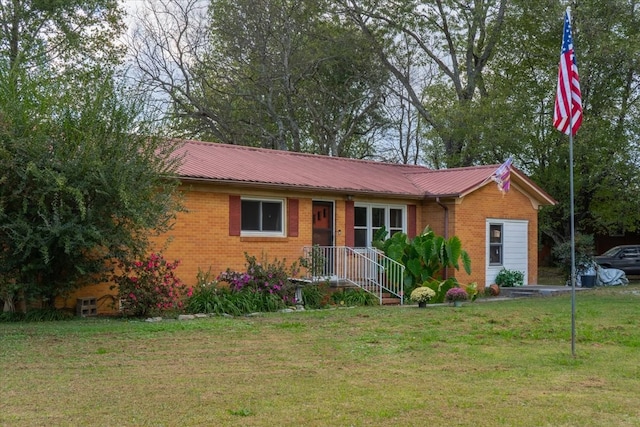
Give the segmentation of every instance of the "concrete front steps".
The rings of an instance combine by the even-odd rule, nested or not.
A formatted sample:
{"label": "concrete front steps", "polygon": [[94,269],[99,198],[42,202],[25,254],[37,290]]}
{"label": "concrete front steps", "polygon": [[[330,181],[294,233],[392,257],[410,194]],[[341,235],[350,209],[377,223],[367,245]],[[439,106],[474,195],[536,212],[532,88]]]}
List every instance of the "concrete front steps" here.
{"label": "concrete front steps", "polygon": [[[345,282],[342,282],[335,285],[335,287],[340,288],[347,288],[358,289],[358,288],[366,290],[373,294],[377,297],[379,290],[378,286],[368,283],[361,284],[360,286]],[[382,305],[401,305],[401,299],[392,294],[387,292],[382,292]]]}
{"label": "concrete front steps", "polygon": [[394,296],[388,293],[383,293],[382,296],[382,305],[399,305],[402,303],[401,302],[400,298]]}

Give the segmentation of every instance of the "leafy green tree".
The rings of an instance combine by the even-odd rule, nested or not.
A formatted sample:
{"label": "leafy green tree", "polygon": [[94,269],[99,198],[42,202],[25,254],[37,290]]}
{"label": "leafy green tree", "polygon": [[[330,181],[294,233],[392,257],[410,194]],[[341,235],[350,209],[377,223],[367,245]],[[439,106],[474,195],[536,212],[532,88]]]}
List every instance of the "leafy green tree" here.
{"label": "leafy green tree", "polygon": [[[575,220],[578,231],[588,234],[605,234],[637,230],[640,218],[635,212],[640,212],[639,180],[638,167],[638,118],[637,109],[638,53],[637,42],[639,35],[638,18],[632,1],[584,1],[573,5],[574,40],[583,96],[584,122],[574,141]],[[513,154],[518,167],[524,170],[559,202],[557,206],[543,209],[539,228],[544,232],[543,240],[557,244],[569,238],[569,159],[568,138],[553,128],[551,122],[556,84],[564,4],[515,0],[509,6],[503,34],[498,46],[490,74],[484,76],[491,95],[479,111],[489,138],[479,148],[479,158],[486,162]]]}
{"label": "leafy green tree", "polygon": [[312,0],[297,1],[287,0],[211,0],[208,14],[204,14],[201,1],[166,1],[163,7],[151,4],[139,22],[140,28],[130,43],[142,84],[165,95],[171,100],[169,111],[178,134],[226,143],[354,157],[363,157],[371,154],[371,135],[386,123],[379,112],[384,94],[382,89],[388,75],[377,59],[367,39],[349,22],[341,21],[329,13],[331,2]]}
{"label": "leafy green tree", "polygon": [[[150,234],[168,230],[178,206],[172,195],[177,184],[172,178],[178,160],[171,157],[171,144],[162,139],[147,136],[146,130],[138,120],[139,106],[122,99],[108,81],[94,87],[81,99],[67,100],[67,105],[55,105],[38,115],[31,107],[35,104],[15,97],[1,97],[0,106],[0,183],[0,258],[1,300],[9,301],[18,297],[38,299],[51,304],[55,297],[103,278],[111,261],[126,259],[142,255],[148,248]],[[134,131],[142,131],[139,137]]]}
{"label": "leafy green tree", "polygon": [[35,299],[51,305],[55,297],[102,278],[111,261],[140,255],[147,249],[151,231],[165,231],[170,225],[180,202],[172,196],[178,183],[172,178],[179,159],[171,157],[172,143],[152,136],[153,130],[144,119],[142,103],[115,84],[114,70],[120,57],[116,37],[122,27],[117,2],[110,0],[63,1],[13,0],[0,2],[0,184],[0,297],[6,309],[14,309],[16,299]]}
{"label": "leafy green tree", "polygon": [[70,83],[64,87],[68,91],[77,89],[78,85],[73,84],[74,79],[95,77],[96,70],[117,66],[124,55],[124,49],[118,38],[124,28],[123,21],[123,10],[119,8],[117,0],[0,0],[0,61],[5,62],[4,68],[13,71],[4,77],[12,78],[25,77],[17,70],[29,70],[29,78],[32,79],[42,72],[49,79]]}
{"label": "leafy green tree", "polygon": [[[470,0],[466,1],[448,0],[401,0],[385,2],[366,0],[341,0],[342,10],[358,26],[369,39],[384,65],[407,91],[408,98],[429,127],[428,137],[436,140],[443,146],[445,155],[444,166],[463,166],[475,163],[474,147],[482,137],[481,128],[472,121],[478,101],[488,95],[483,76],[490,65],[502,31],[507,5],[507,0]],[[416,79],[402,71],[406,66],[394,52],[403,49],[407,39],[426,60],[422,70],[432,77],[428,80]],[[437,158],[433,163],[440,163]]]}
{"label": "leafy green tree", "polygon": [[[542,210],[540,226],[544,233],[543,240],[559,243],[569,237],[569,154],[567,137],[553,128],[552,120],[564,10],[569,2],[491,1],[453,1],[439,0],[379,2],[364,0],[341,1],[347,14],[370,38],[386,66],[407,91],[406,96],[424,121],[422,149],[428,149],[426,163],[438,167],[502,162],[507,157],[514,156],[516,166],[526,172],[558,201],[559,205]],[[587,0],[573,3],[574,38],[581,81],[585,120],[574,142],[575,217],[578,230],[588,234],[604,234],[638,230],[640,207],[638,161],[638,63],[638,17],[636,1],[616,0],[608,2]],[[405,73],[406,62],[400,54],[408,40],[414,44],[414,52],[422,53],[424,60],[409,74]]]}

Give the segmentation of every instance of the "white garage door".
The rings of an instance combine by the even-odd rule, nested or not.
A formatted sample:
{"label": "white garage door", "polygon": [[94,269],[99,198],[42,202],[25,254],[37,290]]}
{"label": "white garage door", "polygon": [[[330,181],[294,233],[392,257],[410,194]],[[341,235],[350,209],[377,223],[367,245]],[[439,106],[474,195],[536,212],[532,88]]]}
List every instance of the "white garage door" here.
{"label": "white garage door", "polygon": [[486,270],[486,286],[493,284],[498,273],[503,268],[510,270],[517,270],[524,273],[524,284],[528,285],[528,221],[518,220],[492,219],[487,219],[486,224],[486,257],[487,261]]}

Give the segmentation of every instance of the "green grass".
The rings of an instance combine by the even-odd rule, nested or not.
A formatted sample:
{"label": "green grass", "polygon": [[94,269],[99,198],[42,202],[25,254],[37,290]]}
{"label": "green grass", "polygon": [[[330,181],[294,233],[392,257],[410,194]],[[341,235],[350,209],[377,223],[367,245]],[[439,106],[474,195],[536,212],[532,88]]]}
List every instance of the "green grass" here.
{"label": "green grass", "polygon": [[373,307],[265,314],[259,317],[215,318],[154,323],[90,318],[60,322],[0,324],[0,425],[5,426],[214,426],[423,426],[427,425],[492,426],[640,426],[640,329],[637,325],[640,285],[578,292],[576,316],[576,358],[571,355],[571,296],[476,302],[457,309],[448,306],[416,307]]}
{"label": "green grass", "polygon": [[556,267],[539,267],[538,272],[538,280],[537,284],[542,285],[546,285],[561,286],[565,284],[562,271]]}

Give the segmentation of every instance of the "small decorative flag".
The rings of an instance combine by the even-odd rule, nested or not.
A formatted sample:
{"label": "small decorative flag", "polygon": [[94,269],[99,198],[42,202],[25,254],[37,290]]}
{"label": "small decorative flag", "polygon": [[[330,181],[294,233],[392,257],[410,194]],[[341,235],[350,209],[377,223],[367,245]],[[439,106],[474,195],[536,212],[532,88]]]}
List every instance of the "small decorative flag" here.
{"label": "small decorative flag", "polygon": [[565,134],[574,136],[582,123],[583,111],[579,78],[578,71],[572,37],[572,30],[570,16],[570,7],[565,13],[564,26],[558,76],[558,81],[553,120],[554,127]]}
{"label": "small decorative flag", "polygon": [[492,178],[497,184],[499,190],[504,194],[508,192],[510,188],[510,170],[513,159],[510,157],[493,173]]}

